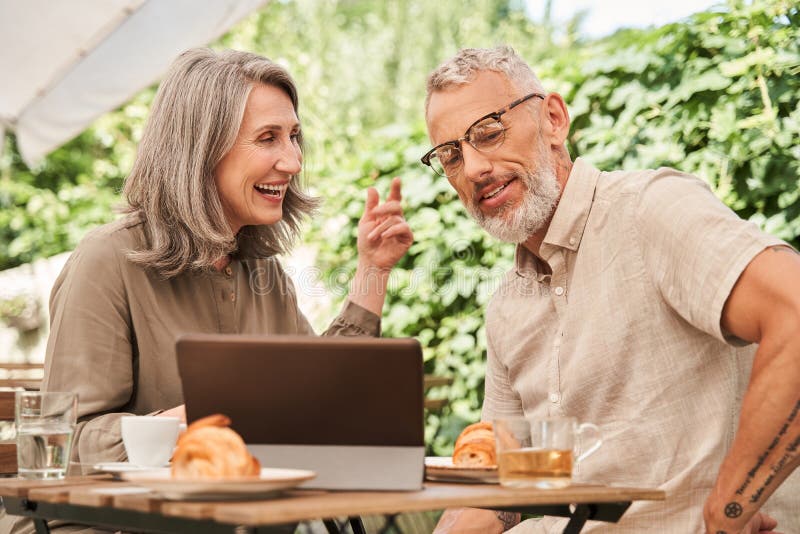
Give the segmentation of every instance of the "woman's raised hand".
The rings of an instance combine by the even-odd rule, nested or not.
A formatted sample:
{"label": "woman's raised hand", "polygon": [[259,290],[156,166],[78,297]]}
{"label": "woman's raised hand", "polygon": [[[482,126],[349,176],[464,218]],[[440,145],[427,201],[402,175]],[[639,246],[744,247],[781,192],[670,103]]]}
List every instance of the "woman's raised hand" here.
{"label": "woman's raised hand", "polygon": [[371,187],[367,190],[367,196],[364,213],[361,218],[358,227],[358,240],[359,264],[369,269],[375,269],[386,271],[390,270],[408,250],[413,241],[413,234],[403,215],[401,204],[401,181],[399,177],[395,177],[392,181],[390,191],[386,201],[381,204],[377,190]]}

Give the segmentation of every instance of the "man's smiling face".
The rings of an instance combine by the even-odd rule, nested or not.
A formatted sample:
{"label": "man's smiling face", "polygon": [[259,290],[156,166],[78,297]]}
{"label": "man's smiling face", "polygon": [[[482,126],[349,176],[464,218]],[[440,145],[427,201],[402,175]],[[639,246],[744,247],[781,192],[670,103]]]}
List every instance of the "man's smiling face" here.
{"label": "man's smiling face", "polygon": [[[504,241],[523,242],[532,234],[546,225],[550,219],[560,194],[555,172],[553,157],[548,144],[542,137],[538,125],[541,103],[534,98],[518,106],[501,116],[506,129],[505,138],[501,146],[489,152],[478,151],[465,141],[461,143],[463,163],[459,173],[448,178],[471,215],[492,235]],[[426,116],[431,141],[434,145],[460,138],[476,119],[501,109],[524,95],[524,91],[517,88],[502,74],[491,71],[482,71],[471,82],[435,92],[431,95]]]}

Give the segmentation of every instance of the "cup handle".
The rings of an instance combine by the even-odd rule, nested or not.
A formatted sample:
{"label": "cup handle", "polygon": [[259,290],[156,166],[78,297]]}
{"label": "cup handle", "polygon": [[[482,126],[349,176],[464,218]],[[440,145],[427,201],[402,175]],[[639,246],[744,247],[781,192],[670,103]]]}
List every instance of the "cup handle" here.
{"label": "cup handle", "polygon": [[[579,437],[580,447],[582,451],[577,457],[575,462],[579,462],[586,458],[598,450],[602,443],[602,439],[600,429],[596,425],[589,423],[583,423],[578,426],[577,433]],[[592,444],[587,448],[583,447],[587,441]]]}

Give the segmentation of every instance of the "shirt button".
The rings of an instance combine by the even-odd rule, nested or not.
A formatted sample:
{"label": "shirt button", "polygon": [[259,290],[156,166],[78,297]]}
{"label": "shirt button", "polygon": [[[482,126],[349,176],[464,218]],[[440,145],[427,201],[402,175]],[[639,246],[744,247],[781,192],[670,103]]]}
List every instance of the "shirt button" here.
{"label": "shirt button", "polygon": [[232,274],[232,268],[229,266],[225,268],[225,273],[227,276],[231,276]]}
{"label": "shirt button", "polygon": [[577,241],[575,237],[570,237],[569,239],[569,243],[570,245],[574,245],[576,242]]}
{"label": "shirt button", "polygon": [[549,396],[549,400],[553,403],[554,403],[558,402],[559,398],[559,394],[557,393],[551,393]]}
{"label": "shirt button", "polygon": [[235,294],[236,293],[232,292],[230,294],[230,299],[231,301],[235,301],[236,297],[235,298]]}
{"label": "shirt button", "polygon": [[561,286],[557,286],[554,291],[557,296],[562,296],[564,293],[564,288]]}

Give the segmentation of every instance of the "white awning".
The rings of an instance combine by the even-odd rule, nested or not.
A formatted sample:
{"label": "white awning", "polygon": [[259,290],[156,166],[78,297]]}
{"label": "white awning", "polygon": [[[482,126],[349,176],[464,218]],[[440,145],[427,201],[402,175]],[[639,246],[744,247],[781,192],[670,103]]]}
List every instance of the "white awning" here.
{"label": "white awning", "polygon": [[98,116],[121,105],[137,92],[158,80],[175,57],[185,49],[209,43],[268,0],[0,0],[0,135],[4,128],[15,131],[22,156],[30,165],[82,131]]}

